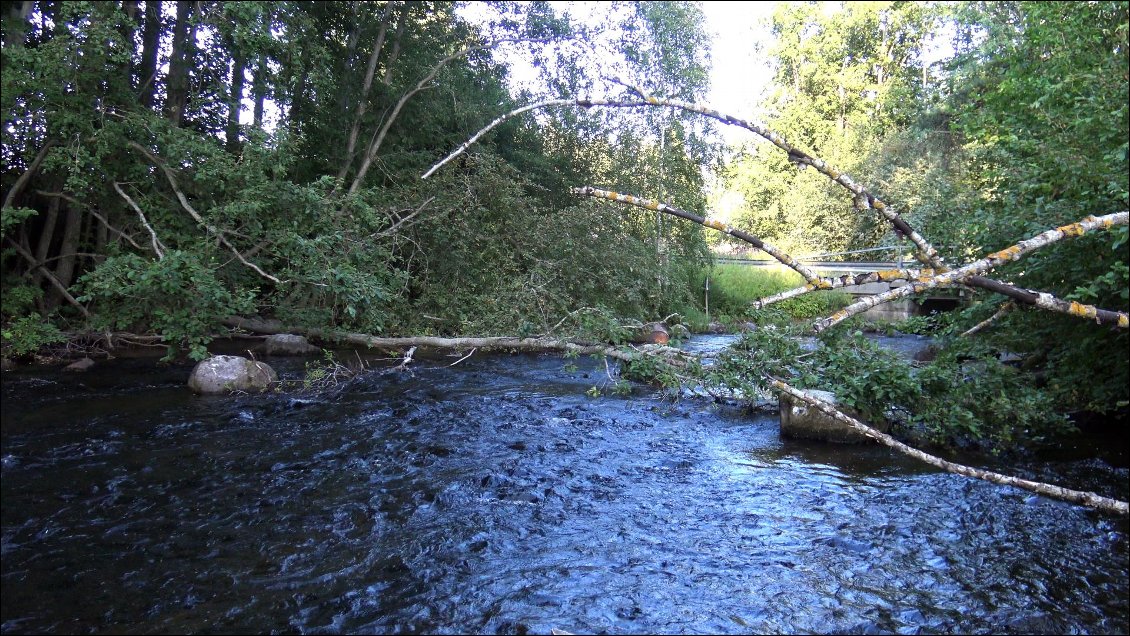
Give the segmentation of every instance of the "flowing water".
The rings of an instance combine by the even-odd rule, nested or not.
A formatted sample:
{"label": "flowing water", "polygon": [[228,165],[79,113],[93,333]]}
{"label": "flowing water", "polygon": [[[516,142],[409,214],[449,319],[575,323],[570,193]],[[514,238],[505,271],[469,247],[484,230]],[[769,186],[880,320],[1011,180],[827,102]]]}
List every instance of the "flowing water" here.
{"label": "flowing water", "polygon": [[[450,368],[451,359],[419,360],[411,373],[374,370],[349,383],[331,398],[290,395],[195,397],[184,387],[189,366],[156,367],[151,359],[103,362],[88,374],[7,371],[3,377],[2,460],[2,631],[6,633],[262,633],[266,632],[589,633],[765,633],[798,632],[928,633],[1125,633],[1129,626],[1127,520],[1007,488],[935,471],[877,446],[842,447],[780,440],[776,419],[700,400],[663,401],[645,386],[626,397],[589,397],[585,390],[608,382],[603,362],[546,356],[476,356]],[[1128,470],[1094,459],[1009,467],[1016,472],[1126,498]],[[271,360],[284,378],[301,377],[302,361]]]}

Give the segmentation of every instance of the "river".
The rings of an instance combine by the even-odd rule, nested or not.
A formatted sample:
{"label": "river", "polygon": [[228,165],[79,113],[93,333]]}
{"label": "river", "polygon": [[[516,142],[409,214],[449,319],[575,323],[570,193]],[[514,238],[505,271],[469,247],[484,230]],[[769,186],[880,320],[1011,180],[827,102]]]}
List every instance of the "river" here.
{"label": "river", "polygon": [[[289,394],[197,398],[185,388],[189,365],[156,366],[151,359],[108,360],[85,375],[40,370],[4,372],[2,386],[2,633],[549,633],[551,628],[576,633],[1126,633],[1128,629],[1128,521],[1001,486],[936,471],[879,446],[844,447],[781,440],[775,418],[700,399],[668,400],[640,385],[628,396],[589,397],[585,390],[607,382],[604,362],[548,356],[475,355],[451,368],[456,358],[421,358],[409,372],[370,370],[328,399]],[[1126,498],[1128,471],[1097,458],[1013,465],[1013,472]],[[303,360],[272,360],[282,378],[301,378]]]}

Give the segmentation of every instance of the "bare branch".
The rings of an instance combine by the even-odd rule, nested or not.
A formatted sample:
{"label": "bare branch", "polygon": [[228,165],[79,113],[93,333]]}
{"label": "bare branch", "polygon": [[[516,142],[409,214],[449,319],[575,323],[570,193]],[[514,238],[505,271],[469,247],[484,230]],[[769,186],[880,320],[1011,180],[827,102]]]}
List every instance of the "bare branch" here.
{"label": "bare branch", "polygon": [[435,196],[429,198],[419,205],[416,209],[406,216],[401,218],[396,221],[388,228],[372,235],[372,237],[387,237],[394,234],[409,221],[423,212],[428,205],[435,199]]}
{"label": "bare branch", "polygon": [[447,366],[452,367],[460,363],[473,355],[477,349],[473,347],[470,352],[465,355],[458,360]]}
{"label": "bare branch", "polygon": [[998,310],[991,316],[961,334],[961,336],[969,336],[977,333],[1005,315],[1015,307],[1015,303],[1011,300],[1002,304]]}
{"label": "bare branch", "polygon": [[143,250],[145,249],[130,236],[119,230],[110,224],[107,219],[96,211],[83,204],[72,196],[61,192],[49,192],[41,190],[36,190],[36,193],[42,196],[61,198],[78,207],[86,208],[91,215],[106,227],[109,231],[113,232],[125,240],[138,250]]}
{"label": "bare branch", "polygon": [[946,471],[995,483],[1020,488],[1046,496],[1125,516],[1130,513],[1130,503],[1101,496],[1095,493],[1072,490],[1041,482],[1036,482],[954,463],[926,453],[900,442],[893,437],[881,432],[846,414],[829,404],[774,378],[770,383],[777,389],[808,404],[859,432],[893,449]]}
{"label": "bare branch", "polygon": [[381,127],[376,133],[367,150],[365,158],[349,189],[349,194],[353,194],[359,189],[389,130],[395,121],[406,103],[418,93],[427,88],[432,81],[447,64],[477,51],[492,49],[503,44],[516,43],[546,42],[555,38],[528,39],[524,38],[503,38],[487,44],[466,47],[441,59],[431,68],[429,73],[399,99]]}
{"label": "bare branch", "polygon": [[232,252],[239,261],[256,272],[263,277],[277,284],[283,284],[279,279],[265,272],[256,265],[246,260],[242,254],[227,240],[222,232],[206,222],[200,214],[192,207],[179,187],[173,174],[167,166],[145,148],[136,142],[130,141],[129,145],[139,151],[163,172],[181,205],[190,215],[195,220]]}
{"label": "bare branch", "polygon": [[657,106],[685,110],[701,114],[721,122],[750,130],[786,152],[793,163],[800,165],[809,165],[849,191],[860,200],[856,205],[862,209],[875,208],[919,249],[915,255],[920,261],[940,271],[947,269],[936,250],[889,206],[858,184],[848,175],[835,169],[821,159],[814,157],[790,144],[782,137],[763,125],[720,112],[708,106],[678,100],[659,98],[649,96],[642,100],[619,100],[582,98],[547,100],[513,110],[495,119],[447,157],[427,171],[422,177],[426,179],[440,167],[460,154],[489,131],[507,119],[527,111],[554,106],[571,106],[638,107]]}
{"label": "bare branch", "polygon": [[152,246],[154,251],[157,255],[159,260],[164,259],[164,252],[162,249],[162,244],[153,228],[149,224],[143,212],[140,208],[124,191],[116,180],[113,184],[114,189],[118,192],[135,211],[138,215],[143,225],[148,231],[151,237]]}
{"label": "bare branch", "polygon": [[[708,106],[670,99],[650,97],[640,100],[621,100],[578,98],[546,100],[515,109],[495,119],[421,176],[425,179],[463,152],[493,128],[510,118],[528,111],[555,106],[572,106],[591,107],[596,106],[630,108],[655,106],[686,110],[704,115],[726,124],[741,127],[755,133],[786,152],[791,163],[801,166],[811,166],[853,194],[855,207],[859,210],[875,209],[890,222],[897,232],[909,239],[916,247],[915,258],[940,273],[949,269],[933,246],[919,234],[892,208],[858,184],[848,175],[832,167],[826,162],[795,147],[764,125],[722,113]],[[1025,292],[1007,284],[987,279],[966,281],[988,289],[990,285],[996,286],[994,290],[1019,300],[1025,299]]]}

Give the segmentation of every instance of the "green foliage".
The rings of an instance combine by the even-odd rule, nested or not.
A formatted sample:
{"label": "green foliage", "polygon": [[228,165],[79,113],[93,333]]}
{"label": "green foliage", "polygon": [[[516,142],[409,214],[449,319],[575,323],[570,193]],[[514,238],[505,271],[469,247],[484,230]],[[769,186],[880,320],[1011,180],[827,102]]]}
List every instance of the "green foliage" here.
{"label": "green foliage", "polygon": [[881,421],[897,408],[911,408],[919,397],[919,388],[912,374],[910,365],[895,352],[881,347],[858,331],[832,330],[821,338],[821,345],[814,350],[814,355],[803,362],[799,384],[809,388],[823,388],[834,391],[839,403],[860,413],[865,420]]}
{"label": "green foliage", "polygon": [[2,338],[2,352],[4,357],[14,356],[19,357],[36,353],[45,346],[65,341],[65,337],[58,327],[40,315],[36,309],[36,303],[42,299],[43,293],[39,287],[24,284],[8,286],[0,300],[0,334]]}
{"label": "green foliage", "polygon": [[66,341],[65,337],[55,325],[45,321],[37,315],[25,315],[8,322],[7,319],[0,330],[3,340],[4,357],[11,355],[17,357],[35,353],[45,346]]}
{"label": "green foliage", "polygon": [[302,383],[302,390],[308,392],[315,392],[332,390],[337,388],[343,383],[357,376],[364,368],[363,364],[355,368],[348,366],[337,360],[333,352],[327,349],[323,351],[323,356],[321,360],[306,361]]}
{"label": "green foliage", "polygon": [[168,252],[162,260],[147,260],[131,254],[108,258],[97,270],[85,275],[81,281],[84,295],[80,300],[100,302],[103,309],[95,323],[96,327],[123,330],[151,330],[163,336],[170,348],[167,359],[184,350],[191,359],[201,360],[207,357],[206,344],[210,342],[214,326],[226,317],[250,311],[255,296],[250,292],[240,296],[233,295],[215,275],[215,265],[201,261],[193,254],[175,250]]}
{"label": "green foliage", "polygon": [[20,224],[26,219],[39,213],[35,210],[30,208],[3,208],[0,212],[0,236],[6,236],[10,228],[14,228]]}
{"label": "green foliage", "polygon": [[[777,70],[764,118],[770,129],[847,173],[860,177],[884,136],[912,122],[922,108],[923,74],[921,55],[922,45],[938,19],[938,10],[930,3],[877,2],[850,2],[835,6],[817,3],[781,3],[770,19],[775,38],[763,51]],[[742,203],[732,222],[791,254],[828,253],[876,245],[886,237],[890,227],[854,210],[850,196],[845,190],[814,170],[797,170],[779,148],[750,144],[729,164],[724,176],[724,189]]]}
{"label": "green foliage", "polygon": [[[667,388],[676,388],[680,386],[684,379],[678,375],[673,367],[657,356],[638,355],[629,361],[622,364],[620,372],[623,379],[633,380],[657,385]],[[689,369],[687,373],[696,373],[697,369]],[[625,383],[629,392],[630,384]]]}
{"label": "green foliage", "polygon": [[961,341],[942,351],[934,362],[918,372],[917,381],[921,388],[921,397],[912,403],[913,421],[928,438],[936,442],[951,442],[966,437],[982,440],[991,450],[998,451],[1019,445],[1046,442],[1071,429],[1065,417],[1058,412],[1056,401],[1049,393],[1038,389],[1032,376],[1000,362],[992,352],[979,345]]}
{"label": "green foliage", "polygon": [[800,388],[813,388],[833,391],[841,405],[855,410],[867,421],[894,420],[906,435],[942,445],[975,445],[998,453],[1020,445],[1044,443],[1071,429],[1064,416],[1057,412],[1052,396],[1037,388],[1035,376],[999,362],[994,352],[967,340],[956,341],[927,366],[918,370],[891,350],[885,349],[858,331],[834,328],[807,346],[789,330],[763,328],[743,335],[742,340],[720,357],[705,377],[712,384],[738,390],[748,397],[765,395],[768,377],[781,378]]}
{"label": "green foliage", "polygon": [[[685,206],[704,208],[699,160],[717,151],[704,137],[709,127],[694,115],[656,110],[611,118],[574,112],[507,122],[456,164],[423,183],[419,173],[513,103],[502,68],[481,44],[501,37],[565,35],[581,29],[543,3],[499,8],[503,18],[481,29],[463,20],[453,3],[392,3],[361,11],[354,2],[182,3],[152,24],[146,10],[129,15],[121,3],[34,3],[27,20],[5,11],[2,85],[4,186],[29,165],[48,138],[56,143],[3,220],[3,232],[59,266],[63,283],[90,305],[92,326],[157,332],[198,358],[221,319],[233,312],[255,313],[292,324],[395,335],[542,333],[577,307],[600,307],[611,316],[652,317],[692,304],[693,264],[706,256],[701,230],[686,224],[667,225],[567,197],[568,186],[591,182],[657,189]],[[629,69],[657,93],[695,100],[706,93],[708,38],[700,8],[688,3],[610,7],[623,37],[611,39]],[[584,82],[585,57],[549,49],[537,61]],[[30,266],[4,250],[6,295]],[[369,56],[383,32],[385,44],[372,82],[365,82]],[[470,47],[469,55],[447,59],[425,90],[414,89],[447,54]],[[62,302],[39,278],[44,312]],[[607,325],[601,336],[617,343],[625,337]],[[116,182],[137,205],[141,215],[117,193]],[[261,275],[235,257],[233,249],[268,275]],[[347,151],[356,115],[357,144]],[[135,150],[131,142],[149,149],[156,161]],[[612,148],[631,162],[612,161]],[[361,162],[372,162],[362,179]]]}
{"label": "green foliage", "polygon": [[[952,65],[951,95],[940,107],[962,147],[950,155],[948,180],[958,184],[949,206],[966,210],[962,217],[938,226],[939,242],[961,245],[978,256],[1089,215],[1127,209],[1130,178],[1127,151],[1130,134],[1130,93],[1125,69],[1130,65],[1128,2],[1060,3],[1021,2],[1017,3],[968,3],[958,12],[960,54]],[[1130,348],[1127,330],[1112,331],[1074,319],[1040,312],[1013,312],[985,335],[995,347],[1027,355],[1045,371],[1048,387],[1060,408],[1106,410],[1130,398],[1130,358],[1109,353]],[[994,273],[1021,286],[1113,310],[1130,311],[1127,230],[1122,228],[1061,242]]]}

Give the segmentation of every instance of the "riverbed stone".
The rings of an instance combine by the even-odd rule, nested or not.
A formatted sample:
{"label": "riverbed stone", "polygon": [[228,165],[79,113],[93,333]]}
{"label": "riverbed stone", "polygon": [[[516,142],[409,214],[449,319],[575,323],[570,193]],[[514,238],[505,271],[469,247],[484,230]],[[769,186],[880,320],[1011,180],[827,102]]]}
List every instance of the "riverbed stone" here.
{"label": "riverbed stone", "polygon": [[189,388],[199,394],[221,394],[236,391],[262,391],[278,380],[276,372],[267,364],[238,356],[218,355],[202,361],[194,368],[188,382]]}
{"label": "riverbed stone", "polygon": [[95,361],[87,357],[85,357],[64,367],[64,371],[73,372],[84,372],[95,366]]}
{"label": "riverbed stone", "polygon": [[[861,443],[870,440],[865,435],[804,402],[795,399],[787,393],[781,393],[779,398],[780,412],[780,432],[783,437],[841,443]],[[810,389],[804,392],[814,398],[836,405],[836,398],[831,392]],[[885,421],[877,424],[867,423],[881,432],[887,432],[890,425]],[[864,422],[860,415],[849,409],[838,407],[846,414]]]}
{"label": "riverbed stone", "polygon": [[259,349],[265,354],[275,356],[293,356],[316,355],[322,352],[320,348],[309,343],[304,336],[293,334],[275,334],[267,337]]}

